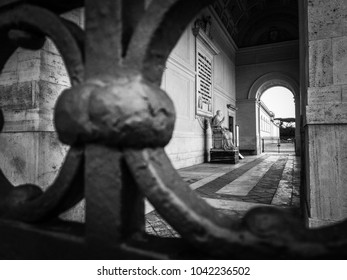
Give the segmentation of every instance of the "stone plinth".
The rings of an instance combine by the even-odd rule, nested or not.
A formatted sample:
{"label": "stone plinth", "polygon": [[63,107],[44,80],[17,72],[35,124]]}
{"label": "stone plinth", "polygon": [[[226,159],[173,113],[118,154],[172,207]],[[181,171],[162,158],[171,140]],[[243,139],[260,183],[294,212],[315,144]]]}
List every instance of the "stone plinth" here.
{"label": "stone plinth", "polygon": [[226,162],[230,163],[235,164],[239,162],[239,151],[237,150],[231,150],[215,149],[211,149],[210,152],[211,158],[211,162]]}
{"label": "stone plinth", "polygon": [[212,132],[213,149],[223,149],[223,132],[221,128],[214,128],[213,127]]}

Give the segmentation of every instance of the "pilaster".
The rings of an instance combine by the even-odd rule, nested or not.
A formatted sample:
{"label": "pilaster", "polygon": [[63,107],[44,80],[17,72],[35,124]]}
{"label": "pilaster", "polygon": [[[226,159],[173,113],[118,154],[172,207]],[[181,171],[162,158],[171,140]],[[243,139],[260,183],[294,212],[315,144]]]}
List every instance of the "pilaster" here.
{"label": "pilaster", "polygon": [[347,102],[346,98],[347,76],[347,3],[343,0],[333,1],[313,0],[308,3],[308,32],[309,54],[309,83],[304,124],[305,124],[307,165],[306,180],[308,186],[309,226],[319,226],[335,222],[347,218],[347,176],[346,172],[347,160]]}

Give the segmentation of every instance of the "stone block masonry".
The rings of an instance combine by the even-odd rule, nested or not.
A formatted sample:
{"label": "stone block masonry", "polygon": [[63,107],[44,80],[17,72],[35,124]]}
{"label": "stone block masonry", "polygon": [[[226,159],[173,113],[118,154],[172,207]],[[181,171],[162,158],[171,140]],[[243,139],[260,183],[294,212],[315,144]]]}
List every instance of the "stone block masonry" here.
{"label": "stone block masonry", "polygon": [[[0,137],[0,167],[11,182],[15,185],[30,183],[38,185],[45,189],[53,182],[60,169],[68,148],[59,141],[54,127],[53,112],[56,100],[60,93],[71,85],[63,61],[57,49],[50,39],[47,39],[41,50],[34,51],[18,48],[7,62],[0,76],[0,103],[4,113],[5,124]],[[82,10],[75,10],[63,16],[81,25],[83,16]],[[83,220],[83,214],[80,208],[64,215],[68,219]]]}
{"label": "stone block masonry", "polygon": [[309,84],[305,118],[306,142],[306,167],[307,171],[306,178],[308,191],[306,199],[308,204],[309,214],[309,226],[320,226],[336,222],[347,217],[347,179],[345,169],[347,165],[347,154],[346,150],[347,136],[347,103],[345,91],[347,84],[347,3],[343,0],[332,1],[312,0],[308,2],[308,32],[309,54]]}

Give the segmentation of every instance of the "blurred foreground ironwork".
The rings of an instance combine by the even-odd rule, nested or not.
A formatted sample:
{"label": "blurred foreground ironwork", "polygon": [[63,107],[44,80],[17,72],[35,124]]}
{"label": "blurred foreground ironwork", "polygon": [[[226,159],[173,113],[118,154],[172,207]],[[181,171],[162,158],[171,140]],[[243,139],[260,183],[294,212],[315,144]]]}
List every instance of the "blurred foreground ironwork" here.
{"label": "blurred foreground ironwork", "polygon": [[[347,254],[346,222],[320,229],[309,230],[296,218],[280,210],[266,207],[253,209],[241,220],[231,218],[219,213],[193,192],[174,170],[163,148],[171,138],[174,126],[175,114],[172,101],[159,87],[166,60],[185,27],[200,10],[214,1],[208,0],[153,0],[146,10],[144,1],[138,0],[35,1],[3,0],[0,4],[0,22],[2,50],[0,62],[0,70],[18,46],[31,49],[40,49],[46,36],[52,39],[62,55],[71,80],[72,87],[61,94],[55,107],[55,124],[60,140],[71,147],[56,181],[44,193],[39,186],[26,184],[14,187],[0,171],[0,259],[107,259],[228,258],[239,259],[288,258],[292,259],[313,258],[345,258]],[[144,200],[146,196],[156,209],[182,237],[173,239],[148,236],[144,231]],[[84,198],[86,199],[86,224],[60,220],[58,216]],[[60,17],[60,14],[85,5],[86,23],[85,31],[73,23]],[[0,129],[4,125],[0,114]]]}

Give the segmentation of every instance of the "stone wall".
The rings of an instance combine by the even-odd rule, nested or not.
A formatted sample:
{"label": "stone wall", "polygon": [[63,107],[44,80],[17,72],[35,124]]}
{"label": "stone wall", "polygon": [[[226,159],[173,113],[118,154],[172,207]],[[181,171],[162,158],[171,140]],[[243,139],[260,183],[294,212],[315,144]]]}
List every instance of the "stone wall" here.
{"label": "stone wall", "polygon": [[[4,129],[0,136],[0,167],[11,182],[15,185],[26,183],[36,184],[45,189],[53,182],[61,166],[68,148],[60,143],[55,132],[53,121],[53,111],[56,99],[62,90],[70,86],[70,82],[61,57],[55,46],[50,40],[46,40],[43,49],[36,51],[26,50],[19,48],[11,57],[6,64],[0,76],[0,104],[4,111],[5,123]],[[82,25],[82,13],[80,9],[69,13],[65,17],[77,23]],[[67,215],[71,218],[82,217],[74,211]]]}
{"label": "stone wall", "polygon": [[[195,63],[196,55],[196,39],[192,31],[194,24],[194,19],[184,32],[176,46],[169,57],[163,77],[161,86],[173,100],[177,115],[173,137],[167,146],[166,151],[173,164],[176,168],[180,168],[204,162],[204,152],[210,148],[212,142],[210,133],[205,134],[203,129],[204,125],[202,119],[196,115],[195,103],[196,75]],[[235,84],[235,50],[229,38],[224,32],[221,25],[210,9],[206,9],[195,18],[198,18],[203,15],[212,17],[211,34],[213,42],[219,49],[220,53],[214,56],[213,91],[213,111],[221,110],[225,118],[223,126],[229,127],[228,116],[236,118],[236,112],[227,108],[228,103],[234,107],[236,103]],[[208,141],[204,138],[209,137]]]}
{"label": "stone wall", "polygon": [[343,0],[330,1],[312,0],[308,4],[308,15],[309,68],[308,79],[309,83],[307,95],[305,129],[306,133],[306,184],[308,188],[307,199],[309,214],[309,225],[314,226],[329,224],[347,217],[347,175],[346,171],[347,161],[347,2]]}

